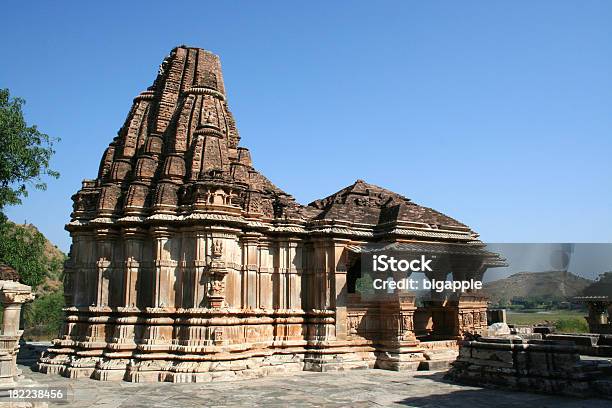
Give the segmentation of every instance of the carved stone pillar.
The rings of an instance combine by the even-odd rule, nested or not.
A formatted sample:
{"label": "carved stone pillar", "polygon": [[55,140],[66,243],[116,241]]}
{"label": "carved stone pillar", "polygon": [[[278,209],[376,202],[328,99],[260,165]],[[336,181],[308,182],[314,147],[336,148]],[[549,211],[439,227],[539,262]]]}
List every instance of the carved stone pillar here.
{"label": "carved stone pillar", "polygon": [[138,306],[138,285],[140,269],[143,258],[143,241],[146,236],[144,229],[137,227],[131,227],[123,229],[124,246],[123,303],[123,307],[134,307]]}
{"label": "carved stone pillar", "polygon": [[156,226],[152,228],[152,234],[154,241],[154,271],[152,303],[152,307],[156,308],[161,307],[173,307],[175,298],[174,281],[174,273],[177,265],[176,261],[172,261],[172,252],[170,239],[174,233],[174,229],[167,227]]}
{"label": "carved stone pillar", "polygon": [[259,279],[258,287],[259,291],[258,296],[259,302],[258,307],[262,309],[269,310],[273,309],[273,288],[272,277],[274,261],[273,252],[271,245],[272,243],[268,241],[262,241],[259,246],[259,259],[258,281]]}
{"label": "carved stone pillar", "polygon": [[283,239],[277,239],[275,242],[274,271],[272,278],[273,282],[273,308],[279,310],[287,309],[287,292],[286,283],[287,241]]}
{"label": "carved stone pillar", "polygon": [[0,335],[0,387],[10,386],[14,385],[19,373],[16,364],[16,358],[19,347],[19,339],[22,333],[19,327],[21,307],[23,303],[33,300],[34,296],[31,292],[31,287],[12,281],[0,281],[0,300],[3,305],[3,311],[2,332]]}
{"label": "carved stone pillar", "polygon": [[332,294],[332,272],[335,267],[335,247],[327,240],[318,240],[314,242],[314,254],[313,264],[315,299],[315,308],[323,310],[330,309],[332,302],[331,298]]}
{"label": "carved stone pillar", "polygon": [[[319,340],[330,340],[335,339],[335,312],[332,307],[335,303],[335,274],[334,276],[336,258],[335,255],[335,247],[332,241],[328,240],[316,240],[313,244],[313,250],[312,279],[314,291],[314,310],[307,311],[308,332],[308,337]],[[313,317],[308,317],[309,313]]]}
{"label": "carved stone pillar", "polygon": [[[95,288],[96,286],[95,306],[107,306],[110,304],[109,299],[109,283],[113,275],[114,257],[114,246],[117,235],[116,231],[108,229],[100,229],[96,231],[97,260],[96,263],[97,270],[96,281]],[[113,287],[113,290],[117,290],[121,293],[121,287]],[[122,282],[116,281],[117,286],[122,286]]]}
{"label": "carved stone pillar", "polygon": [[73,233],[73,240],[71,256],[71,260],[73,263],[73,298],[74,306],[90,306],[96,302],[95,296],[96,294],[96,279],[98,272],[96,268],[95,255],[94,235],[90,232],[79,231]]}
{"label": "carved stone pillar", "polygon": [[334,262],[335,266],[334,279],[335,296],[333,300],[336,312],[336,336],[338,340],[345,340],[348,333],[347,322],[347,262],[348,252],[345,248],[349,240],[334,240]]}
{"label": "carved stone pillar", "polygon": [[205,272],[208,266],[207,253],[207,234],[203,231],[197,231],[194,233],[195,237],[195,245],[193,266],[194,270],[193,279],[193,307],[197,308],[206,306],[207,300],[207,285]]}
{"label": "carved stone pillar", "polygon": [[64,292],[64,299],[66,307],[74,306],[75,296],[75,284],[75,268],[74,261],[72,257],[73,255],[72,246],[71,244],[70,256],[65,260],[64,265],[64,274],[63,278]]}
{"label": "carved stone pillar", "polygon": [[0,300],[3,305],[2,335],[10,336],[21,335],[21,331],[19,328],[21,308],[24,303],[31,301],[34,299],[30,286],[25,285],[12,281],[0,281]]}
{"label": "carved stone pillar", "polygon": [[242,255],[242,283],[243,287],[242,300],[242,307],[254,309],[258,307],[258,285],[257,272],[259,268],[258,249],[258,241],[261,234],[251,233],[246,233],[241,237],[243,257]]}
{"label": "carved stone pillar", "polygon": [[[456,317],[455,334],[459,339],[467,333],[476,334],[483,334],[487,328],[487,317],[486,313],[487,307],[487,298],[479,291],[470,290],[463,293],[458,293],[455,300],[451,304],[451,308]],[[463,261],[460,266],[453,266],[453,280],[468,280],[472,279],[476,281],[481,280],[487,268],[478,260],[472,260],[471,262]]]}
{"label": "carved stone pillar", "polygon": [[289,239],[287,244],[288,254],[286,272],[287,276],[286,280],[287,284],[287,303],[288,309],[295,310],[301,309],[301,278],[303,270],[302,261],[303,260],[302,253],[303,248],[299,239]]}
{"label": "carved stone pillar", "polygon": [[222,243],[216,240],[213,244],[212,253],[212,260],[208,272],[209,279],[208,296],[208,303],[210,308],[222,308],[225,304],[225,289],[226,285],[225,278],[227,274],[227,270],[225,263],[222,259],[223,249]]}

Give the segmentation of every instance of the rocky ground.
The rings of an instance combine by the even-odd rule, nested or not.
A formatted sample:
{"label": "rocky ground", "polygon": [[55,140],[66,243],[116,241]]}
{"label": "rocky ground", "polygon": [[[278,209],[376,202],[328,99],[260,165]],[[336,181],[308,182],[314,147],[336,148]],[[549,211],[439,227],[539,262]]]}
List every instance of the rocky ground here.
{"label": "rocky ground", "polygon": [[26,378],[30,379],[45,387],[69,387],[70,401],[62,403],[50,403],[49,407],[99,407],[110,408],[127,407],[131,408],[146,407],[191,407],[210,406],[215,407],[248,406],[284,407],[289,406],[317,407],[326,406],[367,407],[374,406],[434,407],[472,408],[484,406],[507,407],[549,407],[553,408],[573,407],[610,408],[610,401],[594,399],[586,400],[521,392],[512,392],[451,384],[443,379],[443,372],[395,372],[380,370],[359,370],[346,372],[326,373],[304,372],[284,377],[268,377],[257,380],[192,384],[103,382],[88,379],[72,380],[55,375],[47,375],[33,372],[26,366],[20,366]]}

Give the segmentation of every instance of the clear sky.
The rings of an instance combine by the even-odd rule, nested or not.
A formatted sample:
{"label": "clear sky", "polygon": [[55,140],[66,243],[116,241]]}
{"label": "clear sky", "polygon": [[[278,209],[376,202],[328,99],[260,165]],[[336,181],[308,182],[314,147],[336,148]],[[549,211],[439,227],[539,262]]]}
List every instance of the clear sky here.
{"label": "clear sky", "polygon": [[134,96],[153,82],[159,64],[172,47],[183,44],[205,48],[221,55],[230,107],[235,114],[243,145],[251,149],[256,167],[303,204],[330,194],[360,178],[395,191],[465,222],[491,242],[612,242],[612,1],[486,1],[401,1],[213,2],[195,1],[51,2],[9,1],[2,6],[0,86],[27,100],[26,117],[50,135],[61,137],[52,166],[61,172],[60,180],[50,180],[48,191],[31,193],[22,206],[8,208],[8,216],[15,221],[32,223],[65,251],[71,242],[63,229],[71,210],[70,196],[79,188],[81,179],[95,177],[102,152],[122,125]]}

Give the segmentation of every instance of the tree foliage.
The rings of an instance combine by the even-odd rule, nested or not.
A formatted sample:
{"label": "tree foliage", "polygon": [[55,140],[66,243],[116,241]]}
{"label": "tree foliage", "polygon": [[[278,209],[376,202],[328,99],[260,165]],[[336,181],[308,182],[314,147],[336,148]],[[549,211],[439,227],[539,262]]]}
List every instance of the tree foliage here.
{"label": "tree foliage", "polygon": [[63,290],[61,288],[42,297],[38,297],[31,303],[26,305],[24,314],[25,320],[25,332],[24,336],[27,338],[44,338],[53,337],[57,335],[62,324],[64,316],[63,312],[64,302]]}
{"label": "tree foliage", "polygon": [[23,116],[22,107],[26,101],[20,98],[11,98],[8,89],[0,89],[0,211],[7,205],[21,204],[21,197],[26,197],[28,193],[28,185],[33,185],[35,189],[46,190],[46,184],[41,177],[47,175],[55,178],[59,177],[59,173],[49,168],[49,161],[54,153],[53,144],[59,140],[39,131],[35,125],[28,126]]}
{"label": "tree foliage", "polygon": [[35,288],[42,283],[46,276],[59,273],[55,270],[59,267],[58,262],[48,259],[45,250],[45,239],[43,235],[35,229],[24,226],[18,225],[8,221],[0,213],[0,261],[9,265],[15,269],[20,275],[22,282]]}
{"label": "tree foliage", "polygon": [[588,324],[584,318],[566,318],[557,320],[554,325],[556,331],[562,333],[587,333],[589,330]]}

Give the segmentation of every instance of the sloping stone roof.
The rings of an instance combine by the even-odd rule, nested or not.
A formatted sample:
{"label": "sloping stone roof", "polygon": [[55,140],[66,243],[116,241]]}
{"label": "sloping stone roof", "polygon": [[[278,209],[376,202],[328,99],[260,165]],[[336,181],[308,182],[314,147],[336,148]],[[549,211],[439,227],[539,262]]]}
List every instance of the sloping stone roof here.
{"label": "sloping stone roof", "polygon": [[309,206],[322,211],[314,217],[318,219],[343,220],[349,222],[367,224],[380,224],[400,221],[424,225],[430,227],[442,227],[467,228],[467,226],[433,209],[416,204],[406,197],[375,185],[369,184],[362,180],[357,180],[355,183],[323,199],[312,202]]}

